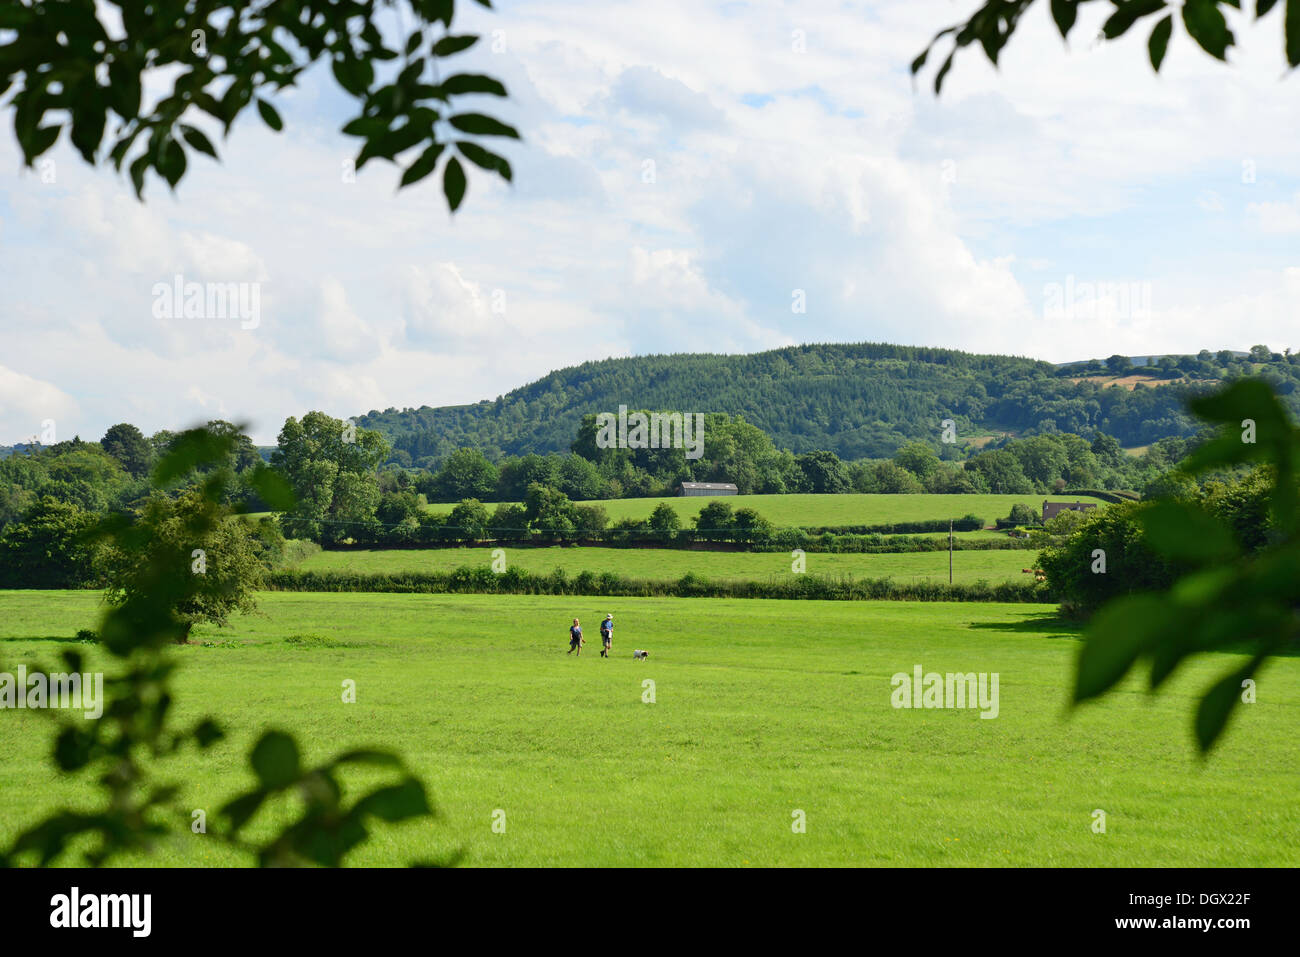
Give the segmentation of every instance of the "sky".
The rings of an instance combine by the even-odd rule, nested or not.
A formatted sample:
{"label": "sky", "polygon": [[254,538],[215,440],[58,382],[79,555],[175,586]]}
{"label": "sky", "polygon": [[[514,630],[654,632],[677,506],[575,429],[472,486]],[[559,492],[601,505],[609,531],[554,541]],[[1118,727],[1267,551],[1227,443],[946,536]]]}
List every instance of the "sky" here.
{"label": "sky", "polygon": [[[1067,48],[1041,2],[1029,11],[995,71],[978,50],[963,51],[938,98],[928,82],[914,84],[907,66],[935,32],[972,12],[976,0],[885,0],[881,2],[496,2],[494,13],[462,2],[457,27],[485,38],[448,65],[501,78],[510,99],[462,102],[516,125],[524,139],[500,148],[515,168],[513,185],[473,171],[466,203],[451,216],[435,177],[398,193],[399,169],[378,161],[348,177],[357,142],[338,131],[356,110],[322,66],[276,100],[286,128],[274,134],[250,110],[219,145],[220,164],[197,156],[174,194],[153,180],[140,204],[124,176],[87,166],[61,139],[45,169],[25,170],[6,115],[0,135],[0,445],[48,434],[97,440],[109,425],[128,420],[147,433],[219,417],[248,424],[255,441],[271,445],[286,417],[317,409],[345,419],[371,410],[468,403],[501,395],[558,368],[611,357],[674,352],[750,352],[802,343],[878,341],[1062,360],[1300,344],[1292,303],[1300,299],[1300,79],[1285,72],[1279,12],[1254,25],[1242,16],[1228,65],[1206,56],[1177,26],[1160,76],[1147,63],[1145,27],[1113,44],[1094,42],[1102,10],[1084,12]],[[181,282],[238,283],[257,311],[202,318],[167,313],[164,291]]]}

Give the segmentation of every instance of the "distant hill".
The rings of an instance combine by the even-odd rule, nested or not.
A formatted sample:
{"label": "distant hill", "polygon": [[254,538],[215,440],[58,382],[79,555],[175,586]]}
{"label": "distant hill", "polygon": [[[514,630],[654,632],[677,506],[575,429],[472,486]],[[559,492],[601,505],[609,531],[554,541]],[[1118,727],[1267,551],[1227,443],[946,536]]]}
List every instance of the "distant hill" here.
{"label": "distant hill", "polygon": [[1070,381],[1105,369],[1097,359],[1060,366],[1023,357],[973,354],[951,350],[864,343],[807,345],[745,355],[687,354],[641,356],[590,362],[557,371],[496,399],[470,405],[371,412],[357,419],[359,425],[383,431],[418,464],[423,459],[438,461],[460,446],[478,447],[490,457],[568,450],[584,415],[628,408],[689,412],[724,412],[741,416],[766,431],[778,447],[797,452],[827,448],[845,459],[891,456],[901,443],[914,439],[937,441],[943,419],[954,419],[962,436],[1050,429],[1088,434],[1103,430],[1127,446],[1145,445],[1164,437],[1190,435],[1198,428],[1183,406],[1188,395],[1211,389],[1209,382],[1262,372],[1294,402],[1300,367],[1281,354],[1254,365],[1235,353],[1229,362],[1186,356],[1138,374],[1151,376],[1148,388],[1108,388],[1096,381]]}

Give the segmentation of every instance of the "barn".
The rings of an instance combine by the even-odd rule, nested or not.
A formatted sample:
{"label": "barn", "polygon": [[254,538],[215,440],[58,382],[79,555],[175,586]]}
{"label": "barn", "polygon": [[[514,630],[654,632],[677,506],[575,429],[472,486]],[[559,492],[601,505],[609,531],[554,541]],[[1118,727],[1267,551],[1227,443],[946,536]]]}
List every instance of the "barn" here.
{"label": "barn", "polygon": [[714,496],[735,495],[739,493],[736,484],[728,483],[681,482],[680,496]]}
{"label": "barn", "polygon": [[1065,502],[1052,502],[1044,501],[1042,511],[1042,521],[1045,522],[1066,510],[1083,511],[1097,508],[1094,503],[1082,503],[1077,501],[1073,503]]}

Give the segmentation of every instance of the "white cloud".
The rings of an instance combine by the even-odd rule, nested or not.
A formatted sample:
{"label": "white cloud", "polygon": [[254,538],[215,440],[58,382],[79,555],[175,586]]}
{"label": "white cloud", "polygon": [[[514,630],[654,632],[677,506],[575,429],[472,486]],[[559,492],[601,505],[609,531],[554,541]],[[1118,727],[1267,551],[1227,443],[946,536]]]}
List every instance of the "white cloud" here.
{"label": "white cloud", "polygon": [[[340,417],[387,406],[464,403],[492,397],[566,364],[643,352],[749,350],[798,342],[878,340],[1065,358],[1287,342],[1289,236],[1300,229],[1292,85],[1283,83],[1277,22],[1237,28],[1242,48],[1227,67],[1195,50],[1179,28],[1160,78],[1151,74],[1142,37],[1092,47],[1100,12],[1086,8],[1066,53],[1042,3],[1034,5],[994,71],[974,48],[962,52],[942,97],[912,86],[906,66],[937,29],[966,12],[940,0],[768,5],[624,2],[605,7],[551,0],[513,4],[498,14],[465,9],[466,29],[504,30],[508,52],[469,51],[461,68],[503,77],[512,98],[486,107],[522,128],[526,141],[500,147],[517,171],[511,186],[473,170],[467,204],[451,218],[435,179],[396,193],[397,171],[375,162],[348,184],[340,173],[357,144],[339,133],[339,105],[317,69],[285,106],[286,133],[274,136],[254,120],[236,123],[220,165],[196,160],[175,196],[153,181],[142,206],[123,177],[90,169],[61,145],[53,184],[26,173],[0,185],[0,279],[5,367],[86,436],[126,419],[149,431],[219,414],[253,421],[258,439],[271,442],[283,419],[317,407]],[[263,320],[255,330],[215,321],[157,321],[150,312],[152,286],[177,274],[198,282],[258,282]],[[1152,283],[1152,314],[1084,326],[1042,319],[1042,285],[1068,275]],[[19,405],[0,392],[0,443],[31,435],[33,408]],[[11,135],[0,135],[0,167],[20,165]],[[793,290],[806,292],[807,313],[791,312]]]}

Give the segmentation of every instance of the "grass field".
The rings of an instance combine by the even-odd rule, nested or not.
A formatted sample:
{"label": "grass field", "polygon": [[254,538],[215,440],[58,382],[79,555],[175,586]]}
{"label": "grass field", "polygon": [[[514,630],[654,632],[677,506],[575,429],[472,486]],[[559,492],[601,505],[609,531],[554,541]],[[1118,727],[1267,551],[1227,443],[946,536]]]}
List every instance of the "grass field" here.
{"label": "grass field", "polygon": [[[1222,654],[1196,663],[1153,699],[1134,678],[1106,700],[1067,717],[1064,706],[1078,636],[1045,606],[946,604],[267,593],[260,616],[237,619],[229,630],[199,629],[196,637],[215,641],[178,648],[177,720],[184,723],[211,712],[233,732],[203,758],[186,751],[168,765],[188,808],[214,809],[253,781],[243,756],[262,728],[294,729],[312,761],[364,743],[401,750],[428,784],[442,817],[383,829],[351,862],[395,865],[463,849],[471,865],[1285,865],[1300,864],[1300,807],[1295,800],[1300,660],[1278,659],[1260,677],[1258,703],[1243,707],[1208,763],[1194,757],[1189,716],[1198,692],[1237,659]],[[46,762],[51,723],[40,713],[0,711],[0,842],[62,802],[80,805],[89,793],[80,779],[56,777]],[[0,592],[0,660],[3,670],[50,661],[96,614],[97,597],[88,592]],[[999,715],[990,721],[971,710],[907,710],[890,707],[890,676],[919,664],[927,671],[996,672],[1000,677]],[[176,837],[151,860],[161,864],[219,864],[235,860],[209,836],[190,834],[187,815]],[[617,618],[614,660],[596,657],[594,635],[581,659],[565,655],[566,620],[577,614],[590,628],[608,610]],[[342,680],[356,680],[358,703],[340,703]],[[1106,834],[1091,831],[1096,808],[1107,813]],[[806,814],[806,834],[791,830],[795,811]],[[633,647],[652,649],[649,662],[633,662]],[[655,682],[655,703],[642,702],[646,679]],[[506,833],[491,830],[497,810],[505,813]],[[296,634],[319,634],[319,641],[291,643]]]}
{"label": "grass field", "polygon": [[[714,580],[763,580],[793,577],[790,553],[722,552],[687,550],[571,547],[521,548],[505,548],[507,565],[531,572],[545,573],[561,567],[571,575],[587,570],[655,580],[676,580],[689,572]],[[402,573],[448,571],[463,566],[491,566],[494,549],[481,548],[413,549],[326,551],[312,555],[294,567],[306,571],[344,571],[360,573]],[[870,554],[808,553],[805,557],[807,574],[861,578],[893,578],[899,581],[948,581],[948,552]],[[1030,550],[967,550],[953,552],[953,581],[968,584],[984,578],[991,582],[1029,580],[1021,570],[1034,564],[1038,552]]]}
{"label": "grass field", "polygon": [[[988,525],[1009,514],[1013,504],[1022,503],[1041,511],[1042,501],[1081,501],[1101,504],[1100,500],[1085,496],[921,494],[909,495],[859,494],[788,494],[728,496],[720,497],[737,508],[750,507],[777,526],[807,526],[874,525],[931,520],[957,519],[969,514],[977,515]],[[613,521],[625,518],[647,518],[658,503],[668,502],[685,521],[694,518],[705,504],[716,497],[678,497],[619,499],[598,502]],[[450,506],[432,506],[436,510],[448,510]]]}

